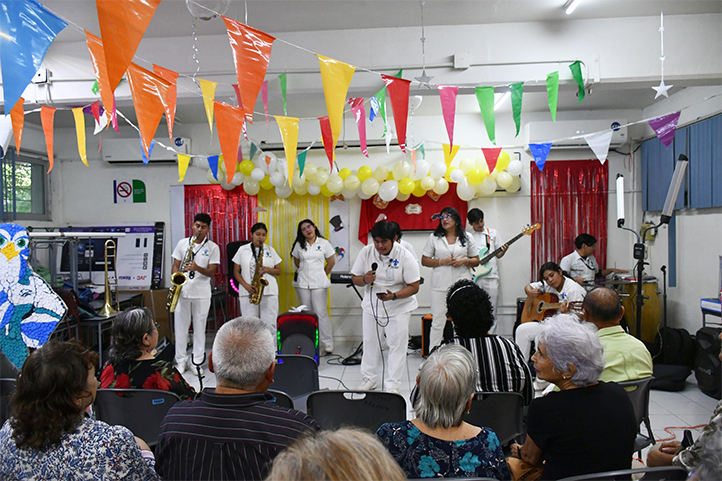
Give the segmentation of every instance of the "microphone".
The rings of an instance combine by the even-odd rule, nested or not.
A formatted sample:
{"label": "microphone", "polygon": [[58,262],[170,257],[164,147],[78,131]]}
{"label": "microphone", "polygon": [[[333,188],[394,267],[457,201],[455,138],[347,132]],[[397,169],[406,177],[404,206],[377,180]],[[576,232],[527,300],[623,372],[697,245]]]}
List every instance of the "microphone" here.
{"label": "microphone", "polygon": [[[375,274],[376,268],[377,270],[378,264],[375,262],[373,262],[371,266],[372,272],[373,270]],[[373,281],[370,285],[373,290]]]}

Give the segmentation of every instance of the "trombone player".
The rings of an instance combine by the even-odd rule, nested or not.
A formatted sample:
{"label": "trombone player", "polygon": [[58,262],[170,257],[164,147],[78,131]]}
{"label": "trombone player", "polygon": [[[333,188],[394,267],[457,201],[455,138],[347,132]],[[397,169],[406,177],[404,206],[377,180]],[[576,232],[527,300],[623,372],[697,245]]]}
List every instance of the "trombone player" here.
{"label": "trombone player", "polygon": [[192,228],[193,236],[180,240],[173,251],[172,278],[181,271],[186,277],[180,289],[174,313],[175,347],[175,363],[178,370],[182,375],[188,368],[193,369],[187,358],[188,332],[192,320],[194,330],[192,361],[198,364],[202,363],[204,358],[206,338],[205,334],[207,318],[211,303],[211,281],[220,263],[220,250],[217,244],[209,240],[208,235],[212,219],[207,213],[200,213],[195,216]]}

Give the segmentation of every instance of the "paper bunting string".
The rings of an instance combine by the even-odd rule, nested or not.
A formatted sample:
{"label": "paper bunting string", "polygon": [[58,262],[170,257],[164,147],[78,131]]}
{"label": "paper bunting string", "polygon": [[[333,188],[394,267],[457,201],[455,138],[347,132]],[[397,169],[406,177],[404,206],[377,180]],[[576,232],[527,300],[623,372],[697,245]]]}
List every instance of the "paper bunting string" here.
{"label": "paper bunting string", "polygon": [[203,96],[204,106],[206,114],[210,129],[211,137],[213,132],[213,110],[215,95],[215,91],[217,86],[217,82],[210,81],[203,79],[198,79],[201,87],[201,91]]}
{"label": "paper bunting string", "polygon": [[248,122],[253,124],[253,112],[258,95],[266,73],[270,57],[274,37],[254,28],[227,17],[222,16],[226,26],[233,55],[237,81],[240,92],[241,102]]}
{"label": "paper bunting string", "polygon": [[523,82],[517,82],[519,83],[510,84],[512,111],[513,118],[516,128],[515,138],[519,135],[521,122],[522,101],[523,93]]}
{"label": "paper bunting string", "polygon": [[604,164],[607,159],[609,148],[613,134],[612,130],[585,135],[584,138],[589,146],[595,154],[599,161]]}
{"label": "paper bunting string", "polygon": [[110,84],[108,77],[104,51],[102,42],[100,38],[85,30],[86,42],[89,52],[96,79],[97,86],[106,111],[106,115],[111,116],[114,112],[114,88]]}
{"label": "paper bunting string", "polygon": [[53,153],[54,141],[54,117],[56,110],[55,108],[43,105],[41,108],[41,122],[44,134],[45,135],[46,147],[49,163],[48,174],[52,171],[54,164],[54,157]]}
{"label": "paper bunting string", "polygon": [[543,171],[545,163],[551,148],[552,143],[529,144],[529,148],[533,156],[535,162],[540,171]]}
{"label": "paper bunting string", "polygon": [[218,181],[218,175],[219,157],[218,155],[214,155],[212,156],[208,156],[207,159],[211,172],[215,180]]}
{"label": "paper bunting string", "polygon": [[483,153],[489,172],[489,173],[493,172],[495,168],[500,154],[503,148],[498,148],[483,148],[481,149]]}
{"label": "paper bunting string", "polygon": [[262,100],[264,108],[266,122],[268,127],[269,122],[268,111],[268,81],[264,81],[262,84],[261,91]]}
{"label": "paper bunting string", "polygon": [[83,108],[79,107],[77,108],[73,108],[72,111],[74,118],[76,130],[77,143],[78,147],[78,152],[81,159],[83,163],[87,166],[89,165],[87,160],[86,145],[85,120],[84,117]]}
{"label": "paper bunting string", "polygon": [[475,93],[486,129],[489,140],[496,145],[495,138],[495,123],[494,100],[494,87],[475,87]]}
{"label": "paper bunting string", "polygon": [[288,173],[287,179],[290,187],[292,187],[292,182],[295,163],[298,140],[299,122],[298,118],[279,116],[274,116],[279,126],[283,141]]}
{"label": "paper bunting string", "polygon": [[214,101],[215,109],[215,119],[221,150],[223,154],[225,169],[226,167],[226,184],[230,184],[237,167],[237,160],[241,138],[241,131],[245,114],[243,110],[237,107],[223,103],[224,102]]}
{"label": "paper bunting string", "polygon": [[[297,156],[299,168],[299,177],[304,174],[303,173],[305,168],[306,158],[308,150],[305,150],[299,154]],[[289,179],[289,185],[291,184]]]}
{"label": "paper bunting string", "polygon": [[367,158],[369,157],[366,139],[366,125],[364,101],[363,97],[351,98],[347,101],[351,106],[351,110],[355,118],[359,135],[359,140],[361,151]]}
{"label": "paper bunting string", "polygon": [[38,2],[34,0],[0,0],[0,65],[4,98],[4,103],[7,114],[8,106],[15,106],[21,96],[33,77],[40,67],[49,47],[57,35],[66,27],[67,23],[48,11]]}
{"label": "paper bunting string", "polygon": [[443,149],[445,163],[448,171],[450,165],[457,153],[460,147],[459,145],[453,146],[453,148],[447,144],[443,144]]}
{"label": "paper bunting string", "polygon": [[185,175],[190,163],[191,156],[186,154],[178,153],[178,168],[179,178],[178,182],[183,182]]}
{"label": "paper bunting string", "polygon": [[16,153],[19,154],[23,135],[24,123],[24,98],[20,97],[11,110],[10,113],[12,123],[13,133],[15,141]]}
{"label": "paper bunting string", "polygon": [[128,68],[127,75],[137,118],[144,153],[150,158],[150,146],[161,119],[165,113],[165,106],[170,84],[165,80],[146,69],[132,62]]}
{"label": "paper bunting string", "polygon": [[548,99],[548,104],[551,114],[553,121],[556,121],[557,105],[558,101],[559,71],[549,73],[546,78],[546,83]]}
{"label": "paper bunting string", "polygon": [[330,164],[330,168],[333,169],[334,153],[334,144],[332,135],[332,131],[330,123],[328,116],[318,118],[322,135],[322,141],[324,148],[326,154]]}
{"label": "paper bunting string", "polygon": [[581,61],[574,61],[569,67],[573,77],[576,82],[578,86],[578,103],[581,103],[585,96],[585,92],[584,81],[583,76],[581,70]]}
{"label": "paper bunting string", "polygon": [[148,165],[155,145],[155,140],[151,139],[147,155],[146,154],[144,150],[144,145],[142,136],[139,133],[140,140],[142,160],[145,165]]}
{"label": "paper bunting string", "polygon": [[396,131],[399,146],[404,154],[406,151],[406,129],[408,117],[408,112],[410,81],[400,78],[382,75],[382,78],[386,85],[390,96]]}
{"label": "paper bunting string", "polygon": [[328,116],[332,134],[332,142],[331,149],[335,149],[336,144],[340,136],[343,120],[344,108],[347,92],[355,70],[354,66],[317,54],[319,62]]}
{"label": "paper bunting string", "polygon": [[648,123],[664,146],[667,149],[674,139],[678,120],[681,112],[679,111],[674,113],[662,116],[648,121]]}
{"label": "paper bunting string", "polygon": [[278,76],[279,79],[279,83],[282,95],[284,114],[286,116],[288,115],[287,108],[287,74],[283,73]]}
{"label": "paper bunting string", "polygon": [[439,85],[438,87],[442,109],[442,112],[450,144],[448,145],[453,146],[453,140],[457,94],[458,94],[459,87],[455,86],[447,86]]}
{"label": "paper bunting string", "polygon": [[160,66],[153,64],[153,72],[160,77],[167,81],[170,84],[166,100],[165,112],[168,130],[169,138],[172,142],[173,138],[173,134],[172,134],[176,110],[177,96],[177,83],[178,73]]}

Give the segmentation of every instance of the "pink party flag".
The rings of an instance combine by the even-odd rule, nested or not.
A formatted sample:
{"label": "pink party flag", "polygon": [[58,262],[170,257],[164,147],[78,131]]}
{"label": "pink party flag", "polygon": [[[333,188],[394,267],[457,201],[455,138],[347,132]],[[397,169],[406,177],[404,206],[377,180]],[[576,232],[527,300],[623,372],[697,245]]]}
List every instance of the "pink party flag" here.
{"label": "pink party flag", "polygon": [[368,152],[366,138],[365,114],[364,99],[361,97],[357,98],[349,98],[348,102],[351,106],[351,110],[354,115],[356,121],[359,134],[360,146],[362,152],[367,158],[369,157]]}
{"label": "pink party flag", "polygon": [[437,86],[438,90],[439,90],[443,116],[450,142],[450,148],[453,147],[453,138],[455,118],[456,100],[459,88],[458,86],[446,86],[441,85]]}

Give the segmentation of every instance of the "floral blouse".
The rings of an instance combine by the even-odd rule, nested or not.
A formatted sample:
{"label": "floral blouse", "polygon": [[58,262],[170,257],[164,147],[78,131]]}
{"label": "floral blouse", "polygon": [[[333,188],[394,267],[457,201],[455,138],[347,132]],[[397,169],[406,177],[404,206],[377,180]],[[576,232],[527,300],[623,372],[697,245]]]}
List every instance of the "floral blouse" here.
{"label": "floral blouse", "polygon": [[151,458],[144,458],[130,431],[122,426],[110,426],[103,422],[84,418],[77,430],[62,437],[59,444],[37,449],[17,447],[13,438],[9,419],[0,430],[0,480],[80,480],[85,481],[119,479],[144,481],[161,479],[154,470],[155,460]]}
{"label": "floral blouse", "polygon": [[126,361],[115,364],[107,363],[100,376],[101,388],[131,388],[161,390],[173,392],[185,400],[195,398],[197,394],[170,362],[158,359]]}
{"label": "floral blouse", "polygon": [[410,420],[398,423],[387,423],[381,426],[376,433],[399,464],[408,478],[440,478],[487,477],[502,480],[512,479],[497,436],[491,429],[482,427],[480,433],[473,438],[456,441],[448,441],[435,438],[422,433]]}

